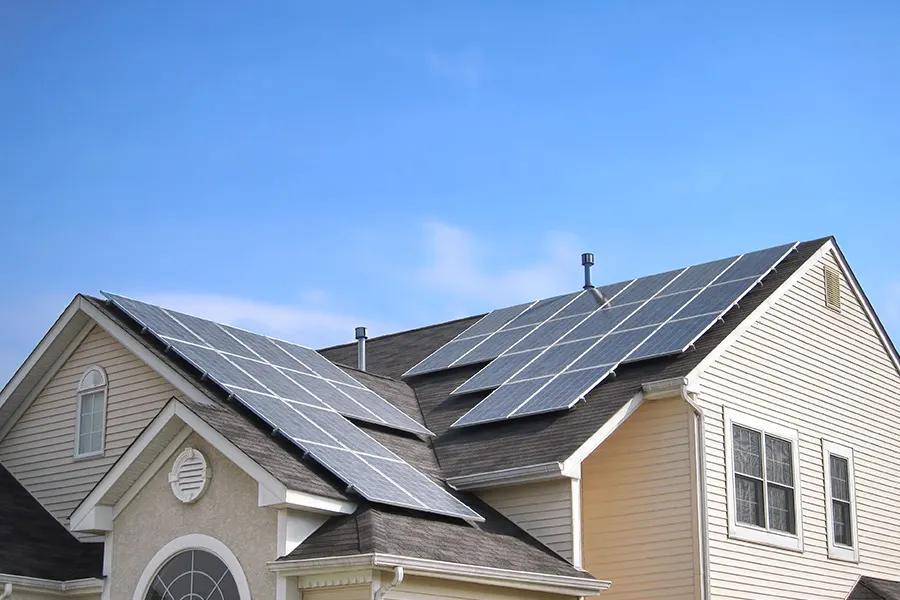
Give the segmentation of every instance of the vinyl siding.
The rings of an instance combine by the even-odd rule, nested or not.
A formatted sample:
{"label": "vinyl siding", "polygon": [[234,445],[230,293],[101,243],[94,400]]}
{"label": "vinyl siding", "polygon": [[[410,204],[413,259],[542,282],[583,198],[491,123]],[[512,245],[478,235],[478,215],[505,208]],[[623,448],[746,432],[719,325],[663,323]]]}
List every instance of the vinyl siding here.
{"label": "vinyl siding", "polygon": [[[561,600],[575,597],[531,591],[511,589],[500,587],[412,576],[408,576],[401,585],[389,592],[386,596],[386,600],[543,600]],[[305,595],[303,600],[308,600]]]}
{"label": "vinyl siding", "polygon": [[[100,327],[96,325],[0,443],[0,462],[66,527],[69,515],[156,414],[177,391]],[[75,459],[76,388],[83,373],[90,365],[100,365],[106,370],[109,382],[104,456]]]}
{"label": "vinyl siding", "polygon": [[556,480],[482,490],[477,493],[484,501],[567,560],[573,561],[572,512],[572,485],[569,479]]}
{"label": "vinyl siding", "polygon": [[[730,348],[700,376],[700,401],[706,420],[712,596],[717,599],[844,599],[860,573],[894,579],[900,571],[900,413],[900,377],[842,274],[842,307],[839,313],[825,306],[823,266],[838,267],[834,257],[826,254]],[[799,553],[728,538],[727,517],[723,406],[798,430],[804,550]],[[860,565],[828,559],[822,438],[850,447],[854,450]]]}
{"label": "vinyl siding", "polygon": [[694,508],[690,431],[692,420],[687,404],[679,398],[646,402],[582,463],[582,494],[584,567],[590,572],[613,583],[601,596],[611,599],[692,599],[696,597],[695,581],[697,528]]}

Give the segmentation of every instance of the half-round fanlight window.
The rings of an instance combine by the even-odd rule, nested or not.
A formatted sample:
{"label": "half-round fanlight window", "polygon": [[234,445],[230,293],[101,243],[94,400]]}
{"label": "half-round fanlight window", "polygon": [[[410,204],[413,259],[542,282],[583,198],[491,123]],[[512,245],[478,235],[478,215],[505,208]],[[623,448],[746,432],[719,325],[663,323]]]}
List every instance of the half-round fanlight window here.
{"label": "half-round fanlight window", "polygon": [[241,600],[234,578],[223,561],[213,554],[202,550],[187,550],[172,557],[164,564],[154,578],[144,600]]}

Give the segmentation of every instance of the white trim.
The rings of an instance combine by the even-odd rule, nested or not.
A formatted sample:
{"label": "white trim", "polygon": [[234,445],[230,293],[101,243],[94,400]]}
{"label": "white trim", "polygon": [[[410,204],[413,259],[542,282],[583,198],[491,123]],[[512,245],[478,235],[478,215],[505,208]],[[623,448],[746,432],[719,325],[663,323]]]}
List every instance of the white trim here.
{"label": "white trim", "polygon": [[0,407],[4,406],[9,397],[33,368],[76,314],[80,307],[80,296],[76,296],[56,321],[27,358],[0,392]]}
{"label": "white trim", "polygon": [[828,240],[802,265],[755,309],[738,324],[712,351],[707,354],[687,376],[689,382],[695,381],[733,345],[751,327],[790,289],[812,269],[816,266],[823,257],[830,252],[838,263],[846,281],[853,291],[857,301],[863,309],[870,323],[898,372],[900,374],[900,358],[863,292],[839,248],[832,240]]}
{"label": "white trim", "polygon": [[[825,490],[827,542],[829,558],[856,563],[859,563],[859,541],[858,537],[855,486],[854,456],[852,448],[828,441],[823,438],[822,443]],[[830,459],[832,455],[846,459],[848,463],[848,469],[850,501],[851,534],[853,545],[850,547],[835,543],[833,527],[833,511],[831,489],[831,468]]]}
{"label": "white trim", "polygon": [[[780,425],[764,421],[756,417],[735,411],[723,406],[726,472],[726,481],[728,524],[728,534],[731,538],[803,552],[802,494],[800,476],[799,447],[799,436],[797,431]],[[796,534],[780,532],[737,522],[735,505],[732,425],[734,424],[761,432],[761,446],[765,446],[765,434],[791,442],[793,475],[793,490]],[[763,492],[764,498],[768,492],[764,482]]]}
{"label": "white trim", "polygon": [[494,568],[395,555],[372,553],[359,555],[287,561],[271,561],[267,563],[269,570],[283,575],[309,575],[361,568],[386,568],[403,567],[406,575],[415,575],[519,589],[524,589],[571,596],[592,596],[608,589],[611,582],[591,579]]}
{"label": "white trim", "polygon": [[225,563],[234,579],[240,595],[240,600],[252,600],[250,589],[244,571],[237,558],[225,544],[215,538],[201,534],[191,533],[170,541],[157,551],[143,571],[133,594],[133,600],[143,600],[153,579],[159,570],[171,557],[180,552],[188,550],[203,550],[214,554]]}
{"label": "white trim", "polygon": [[[0,441],[2,441],[62,367],[80,346],[97,324],[89,320],[66,347],[59,357],[53,363],[47,371],[7,420],[0,428]],[[0,394],[0,408],[4,405],[15,387],[11,380]],[[64,327],[78,311],[76,309],[65,321]],[[69,312],[68,308],[59,319],[62,319]],[[55,332],[51,343],[58,336],[59,332]],[[43,348],[42,354],[47,348]],[[39,346],[44,344],[43,340]]]}
{"label": "white trim", "polygon": [[103,586],[103,580],[98,578],[91,578],[63,581],[0,573],[0,582],[13,584],[14,590],[41,593],[52,596],[75,597],[100,594]]}
{"label": "white trim", "polygon": [[[84,370],[76,388],[76,397],[74,455],[74,459],[80,459],[103,456],[105,452],[105,435],[109,396],[109,378],[104,368],[97,364],[92,364]],[[100,431],[100,449],[95,451],[80,452],[81,428],[81,421],[83,414],[83,401],[85,396],[94,394],[102,391],[102,421]],[[95,371],[99,372],[103,380],[103,385],[91,387],[82,387],[84,381],[88,374]]]}
{"label": "white trim", "polygon": [[583,568],[582,525],[582,493],[580,471],[579,467],[579,477],[571,479],[571,520],[572,544],[572,564],[579,569]]}
{"label": "white trim", "polygon": [[563,462],[563,474],[572,473],[577,466],[580,470],[580,465],[588,456],[617,430],[619,426],[644,403],[644,392],[638,392],[630,399],[569,457]]}
{"label": "white trim", "polygon": [[114,533],[111,531],[105,533],[104,537],[102,573],[104,577],[103,582],[103,587],[101,596],[101,600],[111,600],[111,585],[112,563],[114,551]]}
{"label": "white trim", "polygon": [[875,313],[867,297],[864,293],[859,283],[845,259],[842,252],[838,246],[829,241],[827,245],[832,252],[835,259],[843,272],[845,280],[851,288],[858,302],[862,308],[875,331],[886,352],[889,356],[898,372],[900,374],[900,356],[897,352],[896,349]]}
{"label": "white trim", "polygon": [[[259,485],[260,506],[290,507],[332,514],[350,514],[356,510],[357,503],[327,498],[289,489],[221,434],[209,425],[174,397],[157,415],[75,510],[70,518],[70,530],[75,531],[86,531],[87,526],[102,526],[107,522],[94,518],[87,519],[97,507],[104,507],[103,500],[115,484],[170,421],[178,419],[256,481]],[[114,500],[117,515],[137,493],[130,490]],[[139,478],[131,488],[144,485],[152,475]],[[157,458],[150,466],[158,469],[164,461]],[[171,442],[167,447],[167,451],[176,448]],[[109,506],[112,521],[113,508]],[[185,435],[182,429],[178,435]]]}
{"label": "white trim", "polygon": [[113,510],[113,518],[115,519],[130,503],[159,470],[167,463],[170,458],[187,440],[193,431],[190,427],[184,426],[166,447],[143,472],[115,504]]}

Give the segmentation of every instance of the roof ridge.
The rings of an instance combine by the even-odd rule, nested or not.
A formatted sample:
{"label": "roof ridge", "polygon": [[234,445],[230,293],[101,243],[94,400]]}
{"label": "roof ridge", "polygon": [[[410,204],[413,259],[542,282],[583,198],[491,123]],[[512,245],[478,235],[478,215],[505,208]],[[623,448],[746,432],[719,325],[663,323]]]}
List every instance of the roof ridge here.
{"label": "roof ridge", "polygon": [[365,370],[354,367],[345,363],[335,361],[331,361],[337,366],[341,368],[350,370],[370,376],[405,385],[411,389],[412,389],[405,381],[388,376],[383,374]]}
{"label": "roof ridge", "polygon": [[[488,312],[467,316],[413,328],[385,334],[383,335],[367,338],[367,341],[380,340],[387,338],[404,335],[451,324],[471,319],[484,317]],[[345,342],[347,343],[338,344],[317,349],[316,351],[320,352],[357,345],[356,342]]]}

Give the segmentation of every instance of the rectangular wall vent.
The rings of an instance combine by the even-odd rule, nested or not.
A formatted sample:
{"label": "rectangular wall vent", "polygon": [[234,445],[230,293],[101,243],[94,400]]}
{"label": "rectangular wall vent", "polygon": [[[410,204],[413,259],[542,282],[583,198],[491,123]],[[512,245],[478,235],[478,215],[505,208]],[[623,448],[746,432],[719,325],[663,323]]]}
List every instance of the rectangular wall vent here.
{"label": "rectangular wall vent", "polygon": [[831,308],[839,311],[841,307],[841,279],[839,271],[831,267],[825,267],[824,271],[825,285],[825,297],[826,305]]}

